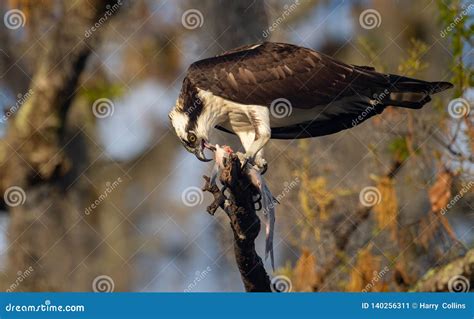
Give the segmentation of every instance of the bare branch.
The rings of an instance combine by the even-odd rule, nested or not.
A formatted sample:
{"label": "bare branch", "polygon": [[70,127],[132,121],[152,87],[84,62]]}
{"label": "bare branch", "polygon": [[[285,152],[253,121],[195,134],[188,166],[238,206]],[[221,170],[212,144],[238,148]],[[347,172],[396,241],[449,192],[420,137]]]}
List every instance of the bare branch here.
{"label": "bare branch", "polygon": [[450,285],[454,285],[453,281],[457,278],[464,278],[467,288],[469,285],[471,289],[473,289],[474,277],[474,249],[472,249],[467,252],[465,256],[457,259],[441,267],[429,270],[416,284],[412,290],[413,291],[425,291],[429,292],[450,291],[456,291],[456,287],[450,287]]}

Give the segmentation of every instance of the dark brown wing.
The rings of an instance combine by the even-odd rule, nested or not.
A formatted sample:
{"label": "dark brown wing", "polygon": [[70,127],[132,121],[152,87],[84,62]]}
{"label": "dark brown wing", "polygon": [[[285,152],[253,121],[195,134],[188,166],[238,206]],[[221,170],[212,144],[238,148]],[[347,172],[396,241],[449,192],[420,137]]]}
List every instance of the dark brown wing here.
{"label": "dark brown wing", "polygon": [[375,72],[374,68],[356,66],[345,64],[313,50],[288,44],[266,42],[260,45],[253,45],[235,49],[225,54],[196,62],[189,68],[187,76],[194,85],[221,97],[243,104],[248,104],[269,106],[275,99],[282,98],[288,99],[294,108],[310,108],[320,105],[325,105],[341,98],[357,94],[371,97],[390,83],[388,75]]}
{"label": "dark brown wing", "polygon": [[[430,101],[430,95],[450,88],[453,84],[446,82],[429,82],[397,75],[377,73],[373,67],[349,65],[312,50],[288,44],[266,42],[260,45],[251,45],[235,49],[216,57],[199,61],[191,65],[185,80],[191,87],[203,89],[222,97],[242,104],[270,106],[274,100],[281,98],[289,100],[293,108],[304,109],[322,106],[317,116],[300,123],[272,127],[272,138],[288,139],[313,137],[332,134],[359,124],[382,111],[389,105],[417,109]],[[332,103],[348,97],[350,97],[338,103]],[[225,131],[223,127],[217,127]]]}

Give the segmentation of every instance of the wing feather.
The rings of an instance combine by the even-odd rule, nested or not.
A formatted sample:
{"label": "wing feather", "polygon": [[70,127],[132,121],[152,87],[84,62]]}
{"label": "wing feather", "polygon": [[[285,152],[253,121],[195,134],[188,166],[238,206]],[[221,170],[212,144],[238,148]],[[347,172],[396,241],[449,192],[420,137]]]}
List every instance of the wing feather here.
{"label": "wing feather", "polygon": [[[372,67],[346,64],[314,50],[289,44],[265,42],[259,45],[250,45],[229,51],[219,56],[195,62],[190,66],[185,81],[191,82],[193,86],[211,92],[215,95],[241,104],[258,105],[270,107],[273,101],[280,98],[288,99],[294,109],[310,109],[319,107],[317,116],[297,124],[290,124],[272,128],[272,138],[304,138],[331,134],[357,125],[371,117],[382,112],[384,108],[390,105],[418,109],[430,100],[429,95],[451,88],[452,84],[445,82],[428,82],[396,75],[379,73]],[[374,95],[381,98],[377,103],[373,102]],[[359,114],[365,115],[361,121]],[[229,131],[219,126],[223,131]]]}
{"label": "wing feather", "polygon": [[219,56],[199,61],[191,65],[187,77],[199,88],[210,91],[214,94],[238,103],[269,106],[273,100],[284,97],[289,100],[294,108],[310,108],[320,105],[325,105],[341,98],[356,94],[355,91],[370,94],[370,87],[374,92],[390,83],[388,76],[374,71],[372,67],[362,67],[345,64],[313,50],[288,44],[266,42],[260,45],[253,45],[239,48]]}

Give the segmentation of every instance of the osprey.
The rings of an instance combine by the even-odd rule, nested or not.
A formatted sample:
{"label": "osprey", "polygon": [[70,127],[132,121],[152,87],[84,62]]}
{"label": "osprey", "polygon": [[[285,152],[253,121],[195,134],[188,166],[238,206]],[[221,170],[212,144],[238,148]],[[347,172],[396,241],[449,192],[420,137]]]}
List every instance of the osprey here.
{"label": "osprey", "polygon": [[204,148],[214,149],[208,140],[209,133],[214,127],[238,136],[245,150],[245,159],[264,170],[266,163],[262,154],[262,149],[269,139],[296,139],[314,137],[332,134],[359,124],[371,117],[380,113],[388,106],[418,109],[431,100],[430,95],[437,93],[452,87],[450,82],[429,82],[399,75],[378,73],[373,67],[346,64],[314,50],[289,44],[265,42],[235,49],[218,56],[198,61],[192,64],[187,71],[177,103],[169,115],[173,128],[186,149],[203,161],[208,161],[204,154]]}

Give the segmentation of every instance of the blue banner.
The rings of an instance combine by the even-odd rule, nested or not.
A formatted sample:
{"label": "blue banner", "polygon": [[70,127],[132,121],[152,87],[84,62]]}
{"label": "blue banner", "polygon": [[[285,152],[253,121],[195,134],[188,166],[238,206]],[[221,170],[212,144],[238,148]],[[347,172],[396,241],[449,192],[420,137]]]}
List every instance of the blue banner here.
{"label": "blue banner", "polygon": [[432,319],[441,318],[474,319],[474,293],[468,293],[272,293],[257,293],[253,294],[237,293],[60,293],[0,293],[0,318],[45,318],[49,319],[60,318],[170,318],[237,318],[241,319],[252,318],[332,318],[397,318],[427,318]]}

